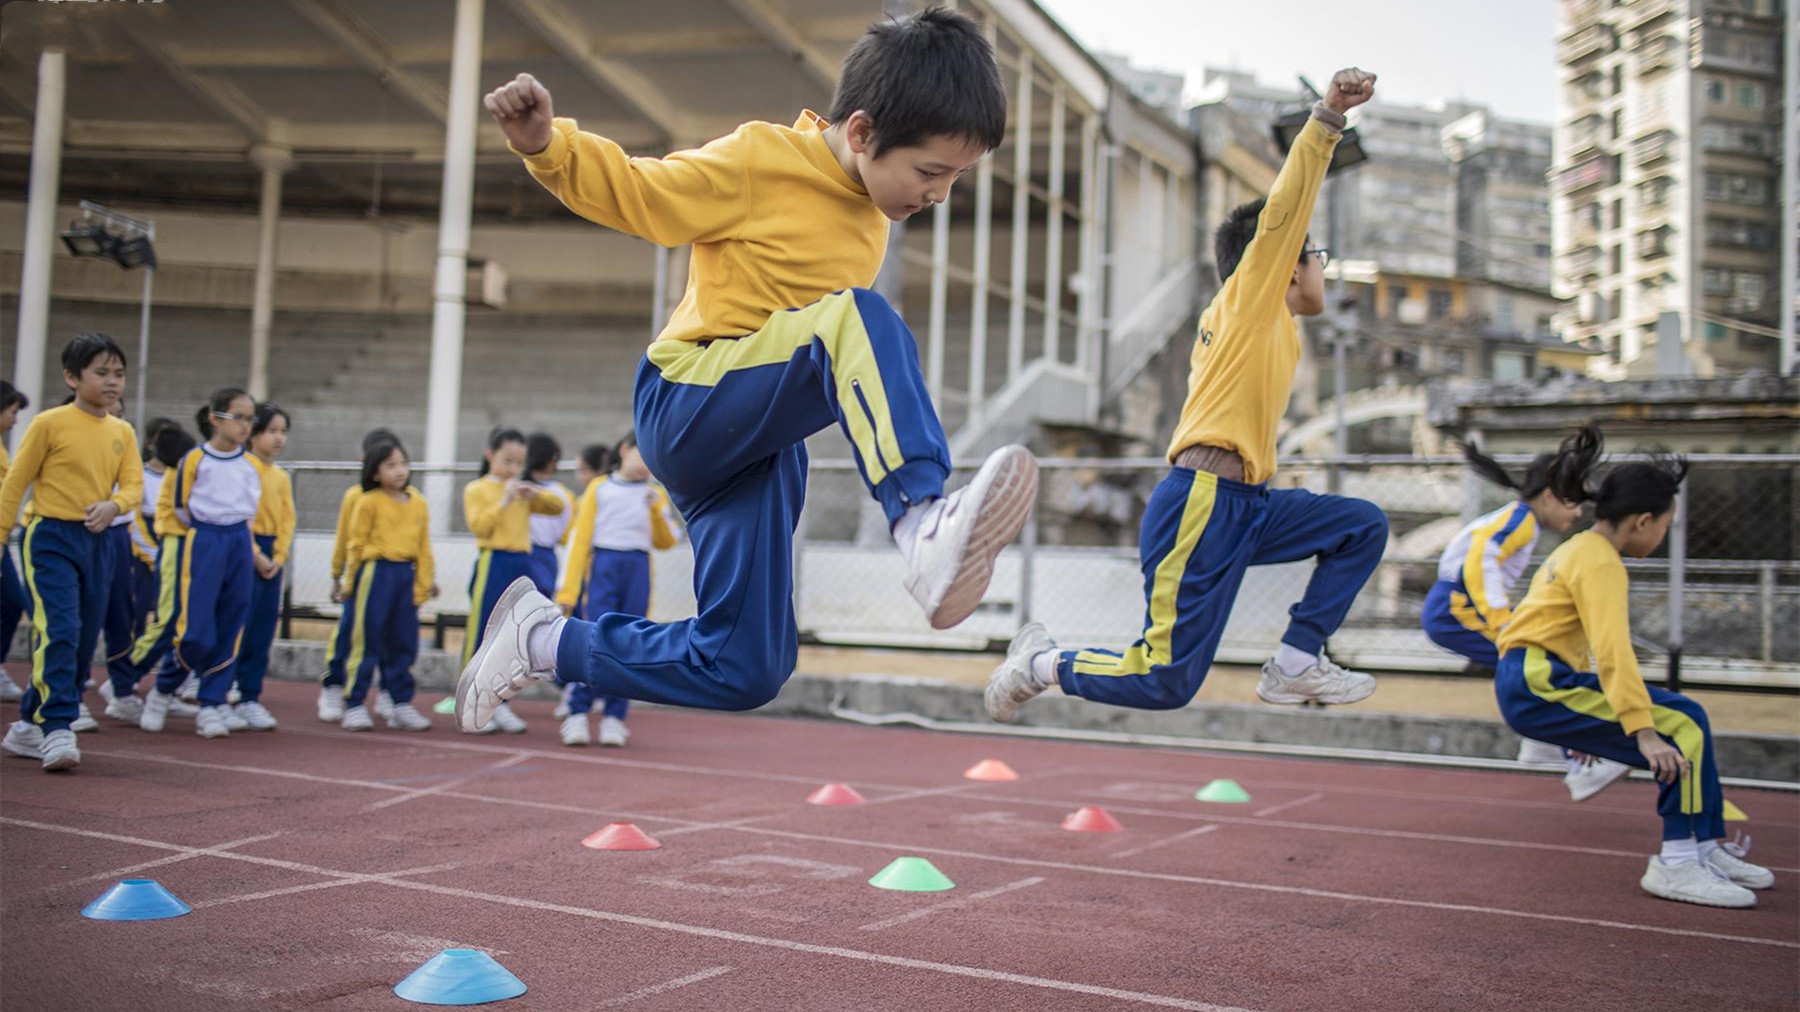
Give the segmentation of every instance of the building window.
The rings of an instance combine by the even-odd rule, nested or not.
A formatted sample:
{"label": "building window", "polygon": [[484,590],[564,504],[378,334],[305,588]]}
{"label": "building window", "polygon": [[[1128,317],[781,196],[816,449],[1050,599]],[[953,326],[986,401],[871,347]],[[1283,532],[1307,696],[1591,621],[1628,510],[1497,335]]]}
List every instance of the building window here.
{"label": "building window", "polygon": [[1398,318],[1407,295],[1405,286],[1391,285],[1387,289],[1388,303],[1386,317],[1391,318]]}
{"label": "building window", "polygon": [[1724,340],[1728,334],[1727,330],[1723,325],[1712,322],[1707,322],[1704,326],[1704,335],[1707,340]]}
{"label": "building window", "polygon": [[1609,273],[1615,275],[1622,273],[1622,252],[1623,244],[1614,246],[1609,249]]}
{"label": "building window", "polygon": [[1738,89],[1738,105],[1743,108],[1750,109],[1760,109],[1763,105],[1763,95],[1760,85],[1752,84],[1741,84]]}
{"label": "building window", "polygon": [[1443,361],[1446,372],[1461,374],[1465,371],[1464,351],[1453,349],[1443,351]]}
{"label": "building window", "polygon": [[1622,110],[1614,110],[1610,118],[1610,139],[1616,141],[1622,136]]}
{"label": "building window", "polygon": [[1761,305],[1765,292],[1764,278],[1760,274],[1744,272],[1740,272],[1735,275],[1734,284],[1734,296],[1744,302]]}
{"label": "building window", "polygon": [[1441,289],[1431,289],[1428,293],[1428,317],[1435,320],[1447,318],[1451,314],[1453,301],[1452,294],[1449,290]]}
{"label": "building window", "polygon": [[1610,94],[1616,96],[1620,94],[1622,90],[1622,64],[1616,64],[1611,68],[1610,81]]}
{"label": "building window", "polygon": [[1610,210],[1610,226],[1613,230],[1622,227],[1623,217],[1623,198],[1618,198],[1613,201]]}
{"label": "building window", "polygon": [[1514,298],[1509,295],[1502,295],[1497,298],[1495,306],[1494,321],[1495,326],[1501,333],[1514,333]]}
{"label": "building window", "polygon": [[1492,379],[1497,382],[1515,382],[1525,380],[1528,375],[1528,360],[1524,355],[1514,352],[1498,352],[1494,358]]}

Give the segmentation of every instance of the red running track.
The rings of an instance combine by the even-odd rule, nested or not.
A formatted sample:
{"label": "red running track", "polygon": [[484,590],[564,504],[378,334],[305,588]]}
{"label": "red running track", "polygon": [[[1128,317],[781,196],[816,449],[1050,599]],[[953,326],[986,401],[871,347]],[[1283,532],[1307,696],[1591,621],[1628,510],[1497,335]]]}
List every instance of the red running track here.
{"label": "red running track", "polygon": [[[74,775],[45,775],[22,759],[0,762],[0,1005],[9,1010],[404,1009],[390,987],[436,951],[453,946],[487,948],[531,989],[502,1008],[550,1010],[963,1010],[1240,1009],[1256,1011],[1794,1009],[1800,979],[1800,797],[1730,791],[1752,819],[1756,860],[1779,870],[1756,911],[1720,911],[1654,900],[1635,886],[1658,835],[1651,784],[1627,781],[1576,807],[1554,777],[1111,747],[662,710],[637,713],[630,749],[562,748],[544,703],[519,708],[533,723],[525,736],[458,736],[443,716],[430,734],[350,734],[313,720],[311,686],[277,683],[267,699],[283,730],[205,742],[177,723],[160,736],[113,724],[82,738],[84,765]],[[120,877],[154,877],[197,909],[181,919],[135,923],[85,921],[78,910]],[[927,856],[958,885],[949,893],[895,893],[867,887],[865,879],[899,855]],[[580,838],[616,819],[631,819],[665,844],[651,852],[589,852]],[[1099,803],[1126,826],[1120,834],[1080,834],[1057,828],[1066,812]],[[1231,806],[1195,802],[1193,790],[1218,776],[1240,781],[1253,801]],[[851,782],[870,804],[826,809],[802,800],[825,781]],[[967,782],[960,771],[993,756],[1021,772],[1016,783]]]}

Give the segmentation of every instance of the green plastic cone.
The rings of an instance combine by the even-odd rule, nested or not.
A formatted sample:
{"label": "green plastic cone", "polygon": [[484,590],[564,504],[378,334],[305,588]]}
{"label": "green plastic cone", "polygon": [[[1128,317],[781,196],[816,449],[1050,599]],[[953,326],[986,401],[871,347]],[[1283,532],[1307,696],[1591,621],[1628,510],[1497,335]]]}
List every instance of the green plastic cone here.
{"label": "green plastic cone", "polygon": [[1219,803],[1247,803],[1252,799],[1245,790],[1233,780],[1225,779],[1216,779],[1197,792],[1195,798],[1201,801]]}
{"label": "green plastic cone", "polygon": [[884,889],[896,891],[921,892],[944,891],[954,888],[954,883],[925,858],[910,857],[899,857],[869,880],[869,884]]}
{"label": "green plastic cone", "polygon": [[446,696],[432,707],[434,713],[447,715],[455,713],[455,698],[452,696]]}

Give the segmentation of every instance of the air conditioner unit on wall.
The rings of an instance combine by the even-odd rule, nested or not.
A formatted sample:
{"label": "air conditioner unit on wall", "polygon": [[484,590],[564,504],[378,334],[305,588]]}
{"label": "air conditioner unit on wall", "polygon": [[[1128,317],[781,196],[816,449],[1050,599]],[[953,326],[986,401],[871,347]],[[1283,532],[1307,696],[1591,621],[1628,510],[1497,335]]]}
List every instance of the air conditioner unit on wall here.
{"label": "air conditioner unit on wall", "polygon": [[467,265],[464,300],[466,305],[503,309],[507,302],[508,273],[500,262],[470,258]]}

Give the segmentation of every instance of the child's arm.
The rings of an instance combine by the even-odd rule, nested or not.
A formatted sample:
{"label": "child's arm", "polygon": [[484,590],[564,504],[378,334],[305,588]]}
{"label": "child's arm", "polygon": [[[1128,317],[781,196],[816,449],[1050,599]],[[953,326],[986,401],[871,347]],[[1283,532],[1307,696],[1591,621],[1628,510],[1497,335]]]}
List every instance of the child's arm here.
{"label": "child's arm", "polygon": [[566,502],[561,496],[549,489],[534,486],[535,490],[529,501],[531,513],[546,515],[560,515],[566,507]]}
{"label": "child's arm", "polygon": [[172,474],[166,476],[162,485],[156,512],[156,531],[159,537],[183,536],[188,533],[187,521],[184,516],[186,497],[191,494],[192,485],[196,475],[202,452],[197,448],[185,456]]}
{"label": "child's arm", "polygon": [[34,419],[27,429],[0,488],[0,547],[8,544],[13,527],[16,523],[26,491],[37,478],[48,450],[47,426]]}
{"label": "child's arm", "polygon": [[375,495],[364,495],[355,502],[347,525],[345,555],[346,573],[353,574],[359,572],[367,557],[372,558],[377,554],[372,549],[378,506]]}
{"label": "child's arm", "polygon": [[465,486],[464,499],[465,521],[469,529],[477,538],[486,539],[492,536],[499,524],[505,508],[506,490],[503,484],[479,479]]}
{"label": "child's arm", "polygon": [[655,549],[664,550],[674,547],[678,540],[667,519],[668,502],[661,492],[653,489],[649,497],[649,503],[652,545]]}
{"label": "child's arm", "polygon": [[[143,484],[143,463],[136,452],[127,452],[122,455],[115,477],[115,491],[111,498],[95,504],[89,511],[89,529],[97,533],[108,525],[118,516],[127,514],[137,509],[142,502]],[[124,425],[127,448],[137,446],[136,434],[127,423],[119,423]]]}
{"label": "child's arm", "polygon": [[526,73],[486,96],[483,103],[497,121],[515,153],[523,156],[532,175],[574,212],[597,223],[668,247],[729,237],[747,217],[750,204],[746,154],[740,134],[735,133],[696,150],[676,152],[662,158],[630,158],[618,144],[593,134],[579,131],[573,119],[553,119],[550,91]]}
{"label": "child's arm", "polygon": [[270,471],[278,476],[273,508],[277,525],[273,553],[271,560],[277,569],[284,567],[290,555],[297,524],[297,514],[290,477],[278,467],[271,466]]}
{"label": "child's arm", "polygon": [[332,552],[331,569],[331,577],[334,584],[339,582],[346,570],[349,529],[358,499],[362,492],[359,486],[354,486],[346,490],[340,504]]}
{"label": "child's arm", "polygon": [[414,600],[416,605],[422,605],[437,594],[435,579],[435,563],[430,538],[429,504],[422,495],[412,492],[420,517],[418,523],[419,536],[415,559],[415,577]]}
{"label": "child's arm", "polygon": [[1610,564],[1565,568],[1559,575],[1565,578],[1585,634],[1595,658],[1601,689],[1627,734],[1634,734],[1653,727],[1652,703],[1642,678],[1630,637],[1628,606],[1629,581],[1622,564],[1615,561]]}
{"label": "child's arm", "polygon": [[569,527],[568,551],[565,558],[563,576],[557,591],[556,602],[570,614],[578,602],[585,582],[593,543],[593,532],[597,517],[597,489],[606,479],[596,477],[580,496],[575,515]]}

